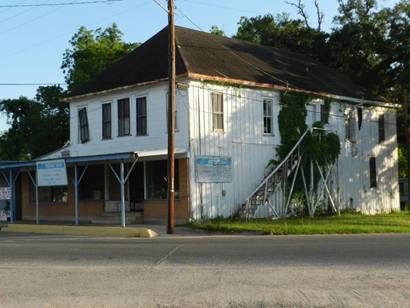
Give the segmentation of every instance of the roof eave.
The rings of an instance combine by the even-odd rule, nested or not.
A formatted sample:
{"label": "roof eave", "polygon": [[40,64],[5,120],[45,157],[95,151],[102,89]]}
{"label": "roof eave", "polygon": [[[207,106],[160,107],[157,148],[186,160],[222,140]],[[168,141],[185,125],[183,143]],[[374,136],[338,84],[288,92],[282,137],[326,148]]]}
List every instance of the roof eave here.
{"label": "roof eave", "polygon": [[295,88],[282,86],[268,83],[261,83],[250,81],[243,80],[224,77],[213,76],[201,74],[193,73],[188,73],[187,77],[193,79],[203,81],[209,81],[227,83],[256,88],[259,88],[275,90],[283,92],[286,91],[296,92],[309,94],[317,96],[332,98],[333,99],[363,105],[370,105],[391,108],[399,108],[402,107],[398,104],[389,102],[370,100],[362,98],[355,98],[346,96],[342,96],[323,92],[318,92]]}

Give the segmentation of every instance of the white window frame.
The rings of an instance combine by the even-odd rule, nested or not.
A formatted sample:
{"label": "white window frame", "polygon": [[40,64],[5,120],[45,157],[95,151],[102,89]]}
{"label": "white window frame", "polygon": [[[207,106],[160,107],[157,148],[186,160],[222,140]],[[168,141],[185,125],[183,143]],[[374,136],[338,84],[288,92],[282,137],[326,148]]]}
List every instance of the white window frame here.
{"label": "white window frame", "polygon": [[[262,105],[263,127],[263,135],[268,136],[274,136],[274,107],[273,109],[274,102],[272,98],[265,97],[262,101]],[[266,118],[270,119],[271,125],[271,130],[270,132],[266,132],[265,129],[265,120]],[[269,115],[265,114],[265,103],[269,103],[270,104],[270,108],[271,114]]]}
{"label": "white window frame", "polygon": [[[212,109],[211,115],[212,131],[215,132],[223,133],[225,129],[225,125],[224,120],[225,116],[224,115],[224,97],[223,93],[219,92],[211,92],[210,95],[211,111]],[[220,110],[216,111],[214,109],[214,103],[213,99],[214,95],[219,96],[222,98],[221,111]],[[215,120],[218,116],[222,116],[222,128],[218,127],[216,127],[218,121],[215,121]]]}
{"label": "white window frame", "polygon": [[[148,108],[148,96],[146,95],[140,95],[135,97],[135,114],[136,118],[135,127],[136,136],[139,137],[145,137],[149,135],[148,126],[148,113],[149,115]],[[142,99],[140,98],[145,98],[145,113],[146,125],[145,130],[146,130],[145,134],[138,134],[138,122],[139,120],[137,103],[138,99]]]}
{"label": "white window frame", "polygon": [[[91,141],[90,131],[90,127],[88,117],[88,110],[87,106],[80,106],[77,108],[78,126],[78,143],[81,144],[85,144]],[[81,138],[81,125],[80,112],[81,110],[85,110],[86,114],[87,126],[88,139],[83,141]]]}

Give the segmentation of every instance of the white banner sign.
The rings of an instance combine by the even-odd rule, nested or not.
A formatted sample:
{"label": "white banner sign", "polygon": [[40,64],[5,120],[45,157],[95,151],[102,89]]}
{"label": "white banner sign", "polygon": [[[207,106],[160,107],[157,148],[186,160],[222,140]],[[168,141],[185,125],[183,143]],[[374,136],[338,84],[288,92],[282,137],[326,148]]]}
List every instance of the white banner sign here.
{"label": "white banner sign", "polygon": [[0,200],[11,200],[11,191],[10,187],[0,187]]}
{"label": "white banner sign", "polygon": [[232,183],[232,161],[231,157],[217,156],[198,156],[195,162],[196,168],[197,182],[204,183]]}
{"label": "white banner sign", "polygon": [[39,187],[50,186],[67,186],[67,174],[65,160],[53,160],[47,161],[37,162],[37,183]]}

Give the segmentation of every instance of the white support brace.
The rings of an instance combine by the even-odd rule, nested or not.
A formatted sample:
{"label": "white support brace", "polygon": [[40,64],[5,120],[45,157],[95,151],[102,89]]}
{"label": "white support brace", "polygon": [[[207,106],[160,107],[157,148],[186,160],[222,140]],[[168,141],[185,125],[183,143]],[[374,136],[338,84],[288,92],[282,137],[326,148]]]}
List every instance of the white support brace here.
{"label": "white support brace", "polygon": [[28,174],[32,182],[35,187],[35,191],[36,207],[36,224],[38,224],[40,223],[39,218],[39,208],[38,191],[38,186],[37,182],[33,177],[30,171],[28,171]]}

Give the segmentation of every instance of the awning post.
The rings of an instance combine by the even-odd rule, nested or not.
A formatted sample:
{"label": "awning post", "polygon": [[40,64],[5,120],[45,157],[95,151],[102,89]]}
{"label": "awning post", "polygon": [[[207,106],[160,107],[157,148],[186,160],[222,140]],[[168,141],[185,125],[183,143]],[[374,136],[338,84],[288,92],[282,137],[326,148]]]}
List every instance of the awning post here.
{"label": "awning post", "polygon": [[121,218],[122,223],[122,227],[125,227],[126,224],[125,219],[125,188],[124,169],[124,164],[122,161],[120,164],[120,176],[121,194],[121,206],[122,220]]}
{"label": "awning post", "polygon": [[14,220],[14,200],[15,196],[14,191],[14,184],[13,173],[11,169],[9,172],[9,180],[10,196],[10,223],[13,224]]}
{"label": "awning post", "polygon": [[32,183],[35,187],[35,191],[36,207],[36,224],[39,224],[39,209],[38,192],[38,188],[37,177],[36,175],[36,179],[34,179],[30,171],[27,172],[32,182]]}
{"label": "awning post", "polygon": [[78,188],[78,168],[77,164],[75,165],[74,166],[74,182],[73,180],[74,188],[74,203],[75,211],[75,225],[78,226],[79,224],[79,211],[78,207],[79,203]]}

